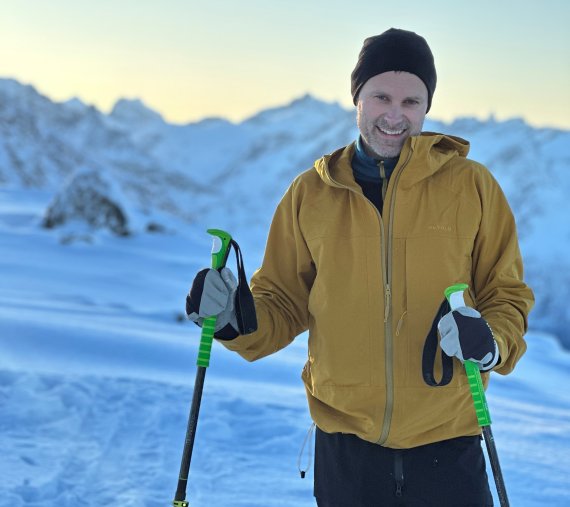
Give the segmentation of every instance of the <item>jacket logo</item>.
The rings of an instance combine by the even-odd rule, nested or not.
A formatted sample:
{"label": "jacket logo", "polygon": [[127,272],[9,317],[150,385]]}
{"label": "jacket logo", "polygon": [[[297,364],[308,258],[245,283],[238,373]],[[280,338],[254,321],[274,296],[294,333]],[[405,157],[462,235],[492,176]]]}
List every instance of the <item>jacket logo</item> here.
{"label": "jacket logo", "polygon": [[433,224],[435,225],[429,225],[428,224],[427,229],[431,231],[444,232],[452,232],[452,227],[448,225],[439,225]]}

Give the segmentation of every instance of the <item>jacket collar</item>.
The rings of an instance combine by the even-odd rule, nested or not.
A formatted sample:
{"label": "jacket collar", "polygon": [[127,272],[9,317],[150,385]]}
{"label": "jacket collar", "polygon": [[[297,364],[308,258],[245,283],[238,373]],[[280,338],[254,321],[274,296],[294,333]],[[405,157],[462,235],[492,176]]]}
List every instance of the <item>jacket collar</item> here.
{"label": "jacket collar", "polygon": [[[400,185],[404,188],[408,188],[422,180],[431,176],[447,163],[457,157],[465,158],[469,151],[469,142],[454,136],[429,132],[423,132],[418,136],[414,136],[407,139],[404,145],[394,172],[395,175],[404,164],[404,170],[400,179]],[[323,181],[329,185],[347,187],[361,193],[361,189],[354,179],[351,162],[355,149],[355,142],[331,153],[316,161],[315,168]]]}

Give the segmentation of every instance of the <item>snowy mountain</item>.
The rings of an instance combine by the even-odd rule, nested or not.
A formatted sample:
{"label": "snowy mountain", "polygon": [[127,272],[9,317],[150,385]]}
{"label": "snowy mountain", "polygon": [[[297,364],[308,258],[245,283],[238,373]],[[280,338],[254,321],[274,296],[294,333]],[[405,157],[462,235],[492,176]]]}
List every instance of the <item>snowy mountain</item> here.
{"label": "snowy mountain", "polygon": [[[284,106],[266,110],[238,124],[217,117],[185,125],[170,124],[138,100],[119,100],[110,114],[106,115],[76,99],[60,104],[13,80],[0,80],[0,184],[7,188],[36,188],[51,192],[53,197],[44,214],[43,223],[56,229],[81,220],[89,230],[103,228],[123,234],[192,227],[200,231],[212,226],[229,229],[242,244],[251,268],[258,265],[274,207],[296,174],[310,167],[316,158],[353,140],[357,135],[354,112],[307,95]],[[470,157],[489,167],[504,189],[516,216],[528,279],[537,293],[537,305],[531,317],[535,326],[558,335],[570,348],[570,313],[565,302],[570,296],[570,257],[566,254],[570,241],[569,205],[566,196],[570,194],[570,132],[553,129],[536,129],[521,120],[498,121],[463,118],[449,124],[426,120],[425,130],[444,132],[466,138],[471,142]],[[109,201],[126,216],[123,228],[116,228],[116,213],[109,213]],[[106,200],[101,198],[101,193],[112,187],[114,193]],[[81,206],[85,195],[91,196],[90,206]]]}
{"label": "snowy mountain", "polygon": [[[130,133],[117,127],[117,119],[134,118],[141,119],[141,107],[135,103],[136,112],[129,116],[121,104],[117,105],[118,112],[113,117],[104,115],[92,106],[85,106],[78,99],[57,104],[42,96],[32,86],[23,86],[13,80],[0,80],[0,135],[2,139],[0,146],[0,183],[9,188],[33,188],[51,190],[55,195],[63,193],[59,200],[66,199],[66,189],[72,190],[67,181],[74,178],[75,173],[89,169],[93,171],[106,171],[122,190],[125,197],[131,201],[128,206],[141,217],[141,222],[154,223],[154,215],[162,213],[174,214],[188,220],[192,218],[187,206],[179,208],[175,200],[180,197],[179,187],[184,188],[183,199],[187,200],[194,188],[193,182],[183,174],[177,173],[173,174],[136,145]],[[147,115],[141,125],[148,125],[150,115]],[[105,222],[102,218],[98,223],[104,227]]]}

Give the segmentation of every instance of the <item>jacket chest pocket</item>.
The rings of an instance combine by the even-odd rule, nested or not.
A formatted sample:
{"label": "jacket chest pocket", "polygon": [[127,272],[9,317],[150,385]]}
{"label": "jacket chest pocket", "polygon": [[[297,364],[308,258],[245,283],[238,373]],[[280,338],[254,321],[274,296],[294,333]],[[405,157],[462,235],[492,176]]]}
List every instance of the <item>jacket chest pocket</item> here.
{"label": "jacket chest pocket", "polygon": [[[434,235],[406,239],[405,248],[407,331],[407,361],[409,382],[413,385],[423,385],[422,368],[422,354],[425,340],[440,306],[444,299],[444,291],[448,286],[458,283],[468,283],[471,287],[472,256],[473,240],[469,238],[450,237]],[[464,382],[456,367],[454,377],[449,386],[453,387]],[[440,363],[438,350],[435,373],[438,379],[441,374]],[[472,304],[468,297],[468,304]]]}
{"label": "jacket chest pocket", "polygon": [[444,297],[444,289],[451,285],[459,282],[471,284],[473,239],[467,238],[436,236],[427,236],[425,237],[415,237],[406,239],[405,253],[406,261],[405,267],[407,292],[406,299],[408,312],[421,312],[429,308],[437,308],[441,303]]}

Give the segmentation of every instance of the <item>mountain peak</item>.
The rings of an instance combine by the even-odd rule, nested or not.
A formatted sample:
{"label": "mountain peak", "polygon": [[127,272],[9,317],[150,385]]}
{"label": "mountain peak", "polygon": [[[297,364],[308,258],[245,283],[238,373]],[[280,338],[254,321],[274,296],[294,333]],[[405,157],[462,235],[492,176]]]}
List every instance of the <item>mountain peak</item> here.
{"label": "mountain peak", "polygon": [[109,116],[110,118],[123,123],[164,123],[162,116],[157,112],[146,105],[142,100],[137,98],[131,99],[120,98],[115,104]]}
{"label": "mountain peak", "polygon": [[25,84],[18,81],[12,78],[0,78],[0,92],[8,98],[15,98],[17,99],[25,97],[32,97],[35,99],[41,96],[33,85],[29,84]]}
{"label": "mountain peak", "polygon": [[82,112],[89,108],[89,106],[77,97],[73,97],[61,103],[64,108],[69,111]]}
{"label": "mountain peak", "polygon": [[329,102],[319,99],[308,93],[306,93],[287,104],[263,110],[243,122],[257,125],[270,124],[274,123],[279,124],[285,121],[297,120],[299,116],[304,118],[308,116],[317,117],[329,117],[346,114],[346,112],[338,102]]}

